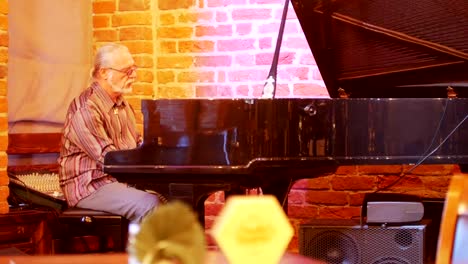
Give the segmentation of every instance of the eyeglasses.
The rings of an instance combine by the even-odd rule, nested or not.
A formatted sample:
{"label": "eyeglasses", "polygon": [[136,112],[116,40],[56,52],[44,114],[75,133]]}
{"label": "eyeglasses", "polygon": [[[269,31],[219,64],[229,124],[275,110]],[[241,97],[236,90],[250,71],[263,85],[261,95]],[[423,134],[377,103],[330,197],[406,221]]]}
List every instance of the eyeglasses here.
{"label": "eyeglasses", "polygon": [[117,71],[124,74],[129,77],[131,77],[131,75],[139,68],[135,65],[131,66],[127,68],[122,69],[108,68],[108,69],[112,70]]}

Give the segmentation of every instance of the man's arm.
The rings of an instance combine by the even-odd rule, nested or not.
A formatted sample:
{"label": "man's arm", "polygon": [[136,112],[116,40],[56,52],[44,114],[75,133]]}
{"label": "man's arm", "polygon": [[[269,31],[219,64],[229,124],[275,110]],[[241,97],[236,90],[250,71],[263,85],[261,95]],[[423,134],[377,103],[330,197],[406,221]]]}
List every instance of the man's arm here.
{"label": "man's arm", "polygon": [[96,109],[88,108],[80,108],[74,115],[70,121],[70,132],[69,139],[82,150],[91,158],[99,163],[103,163],[105,154],[110,151],[116,150],[116,148],[106,129],[101,116]]}

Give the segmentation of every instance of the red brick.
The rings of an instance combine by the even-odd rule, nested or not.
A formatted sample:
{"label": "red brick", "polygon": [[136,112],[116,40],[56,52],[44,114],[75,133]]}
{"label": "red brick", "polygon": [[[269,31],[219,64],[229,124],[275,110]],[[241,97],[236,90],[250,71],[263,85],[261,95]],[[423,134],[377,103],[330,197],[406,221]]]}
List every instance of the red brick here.
{"label": "red brick", "polygon": [[421,180],[427,191],[434,191],[444,193],[448,190],[452,176],[451,175],[449,176],[430,176],[420,177]]}
{"label": "red brick", "polygon": [[211,71],[205,72],[198,71],[194,72],[190,72],[180,72],[177,76],[177,81],[180,82],[200,83],[213,82],[214,82],[214,79],[215,73]]}
{"label": "red brick", "polygon": [[396,188],[402,187],[407,188],[422,188],[423,184],[420,178],[415,176],[407,175],[406,175],[400,179],[400,177],[398,176],[380,176],[378,177],[379,185],[378,183],[378,188],[383,189],[381,188],[386,188],[395,182],[398,181],[394,186],[387,190],[393,190]]}
{"label": "red brick", "polygon": [[159,46],[160,54],[176,53],[177,51],[177,41],[159,41]]}
{"label": "red brick", "polygon": [[7,94],[7,81],[4,79],[0,79],[0,96],[6,96]]}
{"label": "red brick", "polygon": [[298,96],[300,97],[305,96],[318,97],[316,96],[328,98],[329,96],[328,91],[325,86],[323,86],[320,84],[308,83],[310,84],[295,84],[294,87],[294,96]]}
{"label": "red brick", "polygon": [[303,204],[305,201],[305,191],[301,190],[299,190],[291,189],[288,195],[288,203],[289,205],[294,204]]}
{"label": "red brick", "polygon": [[124,12],[122,13],[114,14],[112,17],[112,26],[117,27],[122,26],[143,25],[152,25],[152,17],[151,13],[147,12]]}
{"label": "red brick", "polygon": [[9,187],[6,185],[2,185],[4,186],[0,186],[0,201],[3,201],[7,199],[9,195]]}
{"label": "red brick", "polygon": [[320,71],[318,69],[317,67],[317,69],[313,69],[312,74],[313,72],[313,80],[322,81],[323,81],[323,77],[321,75]]}
{"label": "red brick", "polygon": [[232,70],[232,71],[228,73],[228,80],[231,82],[238,82],[257,81],[261,81],[263,82],[266,78],[266,76],[267,72],[263,70],[241,70],[235,71],[237,70]]}
{"label": "red brick", "polygon": [[8,135],[0,135],[0,151],[6,151],[8,146]]}
{"label": "red brick", "polygon": [[255,39],[235,39],[233,40],[218,40],[217,43],[218,51],[237,51],[248,50],[252,50],[254,49]]}
{"label": "red brick", "polygon": [[0,95],[0,113],[7,113],[8,109],[8,105],[6,96],[2,95]]}
{"label": "red brick", "polygon": [[187,9],[195,5],[195,1],[193,0],[173,0],[169,1],[158,1],[158,6],[160,10],[166,10],[183,9]]}
{"label": "red brick", "polygon": [[290,97],[291,95],[290,89],[288,84],[280,84],[278,83],[276,87],[275,97],[276,96],[278,98],[283,98]]}
{"label": "red brick", "polygon": [[153,45],[152,41],[141,40],[137,40],[135,41],[122,41],[121,43],[129,48],[130,53],[135,55],[142,54],[153,54]]}
{"label": "red brick", "polygon": [[195,36],[199,37],[216,36],[232,36],[232,34],[233,30],[231,25],[221,25],[216,27],[212,26],[196,26],[195,29]]}
{"label": "red brick", "polygon": [[0,131],[7,131],[8,129],[8,121],[7,117],[3,116],[0,116]]}
{"label": "red brick", "polygon": [[208,216],[218,216],[221,210],[223,209],[224,205],[225,204],[207,203],[205,205],[205,215]]}
{"label": "red brick", "polygon": [[362,165],[358,166],[358,173],[361,175],[370,175],[395,174],[400,174],[402,171],[403,167],[400,165]]}
{"label": "red brick", "polygon": [[110,15],[94,15],[93,18],[93,25],[94,29],[99,28],[106,28],[110,26],[111,24],[111,19]]}
{"label": "red brick", "polygon": [[8,1],[6,0],[1,0],[0,3],[0,14],[6,14],[4,15],[8,14],[9,9],[8,8]]}
{"label": "red brick", "polygon": [[116,11],[116,5],[115,0],[111,0],[109,1],[93,1],[93,13],[95,14],[108,13],[112,13]]}
{"label": "red brick", "polygon": [[158,83],[163,84],[171,83],[175,81],[175,75],[173,71],[158,71],[157,74]]}
{"label": "red brick", "polygon": [[7,31],[8,29],[8,20],[7,15],[1,14],[0,15],[0,30]]}
{"label": "red brick", "polygon": [[[280,22],[278,19],[278,22],[275,22],[267,24],[260,25],[258,28],[258,33],[262,34],[266,34],[277,33],[279,30],[280,26]],[[285,35],[290,34],[297,34],[299,31],[297,26],[294,21],[289,20],[285,25],[284,33]]]}
{"label": "red brick", "polygon": [[309,203],[317,204],[330,205],[347,205],[348,203],[348,193],[346,192],[324,191],[308,191],[306,194],[306,202]]}
{"label": "red brick", "polygon": [[217,86],[218,92],[218,97],[227,98],[233,98],[234,96],[233,90],[231,86]]}
{"label": "red brick", "polygon": [[181,53],[196,53],[205,52],[203,53],[209,52],[213,52],[214,50],[214,42],[212,41],[207,40],[201,41],[194,41],[190,40],[192,41],[179,41],[179,45],[178,52]]}
{"label": "red brick", "polygon": [[302,205],[304,206],[292,205],[290,204],[288,207],[288,217],[293,218],[316,218],[318,215],[319,209],[317,206],[313,205]]}
{"label": "red brick", "polygon": [[199,23],[202,21],[210,22],[213,18],[213,12],[209,11],[205,11],[207,12],[198,12],[194,13],[186,12],[183,13],[178,16],[178,22],[183,24],[186,23],[194,24]]}
{"label": "red brick", "polygon": [[6,200],[4,201],[0,201],[0,214],[5,214],[9,212],[9,205],[7,201]]}
{"label": "red brick", "polygon": [[247,0],[208,0],[207,2],[207,6],[210,7],[222,7],[238,5],[245,5],[247,4]]}
{"label": "red brick", "polygon": [[142,68],[137,71],[137,79],[139,82],[152,83],[154,79],[153,72],[154,71],[150,70]]}
{"label": "red brick", "polygon": [[350,206],[361,206],[363,202],[365,193],[363,192],[359,193],[351,193],[349,196],[349,201]]}
{"label": "red brick", "polygon": [[218,97],[218,90],[216,86],[212,85],[205,85],[201,86],[197,86],[196,89],[196,97],[199,98],[213,98]]}
{"label": "red brick", "polygon": [[258,40],[259,44],[259,47],[261,50],[268,49],[272,48],[272,38],[270,37],[263,37]]}
{"label": "red brick", "polygon": [[303,189],[322,190],[329,190],[331,186],[330,185],[330,181],[331,177],[316,177],[318,178],[304,179],[296,181],[292,188],[297,189]]}
{"label": "red brick", "polygon": [[[254,84],[252,88],[253,90],[252,94],[254,98],[255,97],[260,97],[262,94],[263,89],[264,85],[264,82],[261,84]],[[262,80],[264,81],[264,79]]]}
{"label": "red brick", "polygon": [[144,95],[151,96],[153,93],[153,84],[149,83],[134,83],[132,89],[133,87],[133,92],[131,92],[135,95]]}
{"label": "red brick", "polygon": [[188,86],[178,85],[176,86],[162,86],[158,87],[158,97],[161,98],[192,98],[194,94],[193,86],[191,90]]}
{"label": "red brick", "polygon": [[359,219],[361,214],[361,208],[359,207],[335,206],[331,207],[323,207],[319,209],[319,218],[322,219]]}
{"label": "red brick", "polygon": [[241,36],[250,34],[252,31],[252,24],[250,23],[238,23],[240,24],[236,24],[236,31],[237,35]]}
{"label": "red brick", "polygon": [[[278,73],[278,79],[284,82],[285,80],[288,81],[296,81],[300,80],[301,81],[305,81],[309,80],[309,68],[307,67],[298,67],[292,66]],[[293,64],[293,62],[290,63]]]}
{"label": "red brick", "polygon": [[231,56],[219,55],[221,56],[195,56],[194,59],[194,66],[197,67],[215,67],[230,66],[232,62],[232,60]]}
{"label": "red brick", "polygon": [[152,40],[152,29],[151,27],[135,26],[131,27],[127,27],[119,29],[120,35],[119,33],[120,40]]}
{"label": "red brick", "polygon": [[[312,54],[312,53],[307,52],[309,53],[303,54],[299,54],[299,64],[308,65],[316,65],[315,59],[314,58]],[[318,69],[315,69],[315,72],[318,72]],[[321,80],[322,78],[318,79]]]}
{"label": "red brick", "polygon": [[246,85],[240,85],[235,88],[235,89],[237,96],[247,96],[245,97],[249,96],[249,87]]}
{"label": "red brick", "polygon": [[4,32],[0,31],[0,47],[8,47],[9,41],[9,36],[7,32],[5,30]]}
{"label": "red brick", "polygon": [[175,18],[173,14],[169,13],[170,14],[164,13],[166,14],[160,14],[159,19],[159,26],[175,25]]}
{"label": "red brick", "polygon": [[339,166],[335,172],[336,175],[357,175],[357,166],[353,165],[348,165],[350,166]]}
{"label": "red brick", "polygon": [[158,56],[157,67],[159,69],[163,69],[167,68],[176,69],[185,69],[189,67],[193,64],[193,58],[189,56],[178,56],[174,57],[164,56],[160,56],[159,58]]}
{"label": "red brick", "polygon": [[137,55],[133,56],[135,63],[139,68],[152,68],[154,64],[153,58],[151,55],[143,54],[139,54],[141,55]]}
{"label": "red brick", "polygon": [[296,38],[292,37],[288,37],[287,39],[283,41],[282,47],[283,47],[286,49],[305,50],[309,49],[309,45],[306,40],[305,38],[299,37]]}
{"label": "red brick", "polygon": [[[256,57],[255,61],[257,65],[271,65],[273,58],[273,53],[261,53],[256,55]],[[282,52],[279,57],[278,59],[278,63],[282,65],[287,64],[292,64],[295,58],[295,57],[294,53],[290,52]]]}
{"label": "red brick", "polygon": [[238,8],[240,9],[235,9],[233,10],[231,15],[233,20],[235,21],[244,20],[252,21],[253,20],[260,20],[265,21],[271,18],[272,16],[272,9],[268,8],[264,9],[258,8]]}
{"label": "red brick", "polygon": [[229,19],[228,14],[226,12],[218,11],[216,13],[216,22],[227,22]]}
{"label": "red brick", "polygon": [[252,66],[256,65],[255,60],[255,55],[249,54],[235,54],[234,57],[234,63],[235,65],[244,66]]}
{"label": "red brick", "polygon": [[128,96],[126,98],[129,103],[130,104],[131,104],[134,109],[136,113],[135,114],[139,113],[140,115],[141,113],[141,98],[133,96],[132,97]]}
{"label": "red brick", "polygon": [[[275,9],[274,12],[274,16],[273,14],[274,19],[278,20],[282,19],[282,15],[283,11],[281,7],[280,9]],[[287,21],[291,21],[292,22],[293,20],[297,20],[297,16],[295,12],[288,12],[287,15]],[[286,26],[288,24],[287,22]]]}
{"label": "red brick", "polygon": [[0,171],[0,186],[8,185],[9,183],[9,177],[6,171]]}
{"label": "red brick", "polygon": [[191,38],[193,34],[193,28],[191,27],[159,27],[157,31],[158,31],[157,36],[159,38],[172,38],[176,39],[185,38]]}
{"label": "red brick", "polygon": [[[411,174],[418,175],[452,175],[456,169],[456,165],[448,164],[432,164],[430,165],[422,165],[417,167],[416,169],[412,170]],[[405,165],[404,168],[405,173],[409,171],[409,170],[413,167],[409,165]]]}
{"label": "red brick", "polygon": [[373,188],[377,182],[375,177],[369,176],[336,176],[331,179],[332,188],[335,190],[369,190]]}
{"label": "red brick", "polygon": [[97,42],[114,42],[118,40],[118,33],[116,29],[97,29],[99,30],[94,30],[94,37]]}
{"label": "red brick", "polygon": [[3,79],[7,77],[7,71],[8,73],[7,66],[5,65],[1,65],[0,63],[0,79]]}
{"label": "red brick", "polygon": [[150,0],[120,0],[119,5],[119,11],[139,11],[148,10],[152,7],[150,5]]}

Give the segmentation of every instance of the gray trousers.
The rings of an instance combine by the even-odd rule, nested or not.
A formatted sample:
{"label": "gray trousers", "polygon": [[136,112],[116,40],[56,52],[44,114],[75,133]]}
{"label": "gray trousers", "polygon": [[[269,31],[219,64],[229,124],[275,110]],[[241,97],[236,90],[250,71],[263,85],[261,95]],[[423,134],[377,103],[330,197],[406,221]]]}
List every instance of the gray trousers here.
{"label": "gray trousers", "polygon": [[131,187],[128,187],[126,184],[115,182],[103,186],[89,196],[79,201],[76,207],[107,212],[123,216],[132,222],[141,222],[142,218],[154,209],[160,203],[156,195]]}

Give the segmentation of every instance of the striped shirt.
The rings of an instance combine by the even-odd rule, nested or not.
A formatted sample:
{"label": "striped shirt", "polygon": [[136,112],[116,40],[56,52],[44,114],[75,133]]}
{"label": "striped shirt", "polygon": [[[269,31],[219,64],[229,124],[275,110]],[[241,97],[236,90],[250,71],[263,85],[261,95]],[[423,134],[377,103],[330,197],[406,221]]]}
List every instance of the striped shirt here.
{"label": "striped shirt", "polygon": [[81,199],[86,197],[103,185],[117,181],[113,177],[103,172],[104,156],[110,151],[136,148],[138,143],[141,138],[136,129],[134,110],[121,95],[115,104],[107,92],[95,82],[72,101],[69,107],[64,124],[60,155],[58,162],[60,167],[59,172],[60,184],[68,204],[74,207]]}

